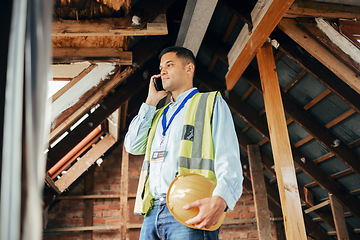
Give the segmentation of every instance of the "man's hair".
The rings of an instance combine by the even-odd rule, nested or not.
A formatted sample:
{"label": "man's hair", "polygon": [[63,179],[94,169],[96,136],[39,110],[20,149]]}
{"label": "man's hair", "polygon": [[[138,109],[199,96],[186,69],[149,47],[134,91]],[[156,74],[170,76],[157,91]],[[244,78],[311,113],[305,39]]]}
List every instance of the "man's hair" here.
{"label": "man's hair", "polygon": [[167,53],[173,52],[176,53],[176,56],[184,60],[185,64],[191,63],[195,65],[195,59],[194,55],[191,50],[187,49],[187,48],[175,46],[171,46],[164,49],[162,51],[159,56],[159,60],[161,60],[162,56],[166,54]]}

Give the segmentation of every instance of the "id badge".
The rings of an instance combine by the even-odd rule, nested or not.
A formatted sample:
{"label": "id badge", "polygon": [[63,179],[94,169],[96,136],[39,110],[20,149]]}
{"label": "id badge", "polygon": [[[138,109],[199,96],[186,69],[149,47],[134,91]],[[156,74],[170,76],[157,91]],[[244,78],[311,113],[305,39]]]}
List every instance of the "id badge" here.
{"label": "id badge", "polygon": [[163,162],[165,157],[166,151],[154,151],[151,157],[151,162]]}

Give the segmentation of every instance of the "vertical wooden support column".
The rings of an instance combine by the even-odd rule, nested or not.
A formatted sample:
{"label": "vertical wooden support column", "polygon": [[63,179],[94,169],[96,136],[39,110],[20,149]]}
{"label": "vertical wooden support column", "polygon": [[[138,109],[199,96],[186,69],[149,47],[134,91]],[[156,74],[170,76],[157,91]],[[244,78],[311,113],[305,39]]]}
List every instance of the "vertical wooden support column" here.
{"label": "vertical wooden support column", "polygon": [[331,194],[329,194],[329,196],[332,212],[333,216],[338,240],[350,240],[349,235],[348,233],[344,215],[343,208],[342,206],[336,198]]}
{"label": "vertical wooden support column", "polygon": [[128,176],[129,164],[129,153],[127,152],[126,151],[124,146],[123,145],[122,156],[121,173],[120,194],[120,218],[121,220],[120,225],[121,223],[120,230],[120,238],[121,240],[125,240],[127,236],[128,230],[127,226],[128,218],[128,184],[129,180]]}
{"label": "vertical wooden support column", "polygon": [[[84,226],[93,226],[93,211],[94,211],[93,207],[94,203],[94,199],[85,199],[84,202]],[[94,182],[94,170],[90,169],[85,179],[84,186],[84,193],[85,195],[89,195],[93,194]],[[84,239],[88,240],[92,240],[93,238],[93,232],[91,231],[85,231],[84,234]]]}
{"label": "vertical wooden support column", "polygon": [[272,240],[271,224],[270,219],[270,211],[269,211],[267,195],[265,182],[260,151],[258,145],[248,145],[247,150],[249,157],[250,173],[251,177],[251,181],[253,192],[257,223],[258,237],[259,240]]}
{"label": "vertical wooden support column", "polygon": [[284,221],[286,236],[288,240],[307,240],[300,199],[296,178],[291,148],[281,96],[272,49],[270,43],[266,42],[257,54],[257,58],[263,92],[266,113],[270,136],[272,150],[275,164],[275,168]]}

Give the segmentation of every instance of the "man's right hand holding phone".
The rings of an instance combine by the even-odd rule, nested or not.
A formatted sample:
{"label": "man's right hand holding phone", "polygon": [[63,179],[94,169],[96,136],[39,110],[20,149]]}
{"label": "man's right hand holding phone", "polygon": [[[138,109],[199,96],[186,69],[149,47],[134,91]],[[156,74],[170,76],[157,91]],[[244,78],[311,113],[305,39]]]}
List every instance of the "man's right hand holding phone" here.
{"label": "man's right hand holding phone", "polygon": [[147,98],[145,103],[152,106],[156,106],[160,100],[166,96],[167,96],[168,92],[165,90],[157,91],[155,87],[155,83],[154,82],[155,78],[160,78],[161,81],[161,76],[159,73],[158,75],[154,75],[150,78],[149,91]]}

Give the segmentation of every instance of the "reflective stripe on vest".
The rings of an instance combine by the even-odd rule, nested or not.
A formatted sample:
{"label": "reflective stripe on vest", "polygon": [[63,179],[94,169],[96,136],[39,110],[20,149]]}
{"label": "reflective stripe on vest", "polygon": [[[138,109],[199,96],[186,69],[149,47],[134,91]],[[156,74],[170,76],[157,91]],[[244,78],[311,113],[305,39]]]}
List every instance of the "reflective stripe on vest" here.
{"label": "reflective stripe on vest", "polygon": [[204,176],[216,183],[216,177],[214,171],[214,153],[212,135],[212,126],[211,121],[215,98],[218,92],[210,92],[208,93],[199,94],[194,96],[185,116],[182,139],[180,144],[179,161],[179,169],[178,171],[179,175],[186,173],[196,173]]}
{"label": "reflective stripe on vest", "polygon": [[[211,122],[213,109],[216,96],[219,92],[211,92],[207,93],[196,93],[189,101],[187,111],[185,115],[182,138],[180,145],[178,168],[178,174],[189,173],[196,173],[205,176],[216,183],[216,177],[214,171],[214,153],[212,135],[212,127]],[[146,152],[140,176],[135,204],[134,213],[137,214],[146,214],[152,207],[153,203],[152,201],[153,197],[149,189],[149,168],[152,142],[154,137],[157,125],[166,106],[157,111],[154,117],[148,138]]]}

